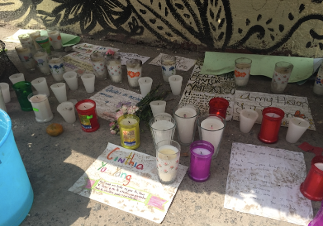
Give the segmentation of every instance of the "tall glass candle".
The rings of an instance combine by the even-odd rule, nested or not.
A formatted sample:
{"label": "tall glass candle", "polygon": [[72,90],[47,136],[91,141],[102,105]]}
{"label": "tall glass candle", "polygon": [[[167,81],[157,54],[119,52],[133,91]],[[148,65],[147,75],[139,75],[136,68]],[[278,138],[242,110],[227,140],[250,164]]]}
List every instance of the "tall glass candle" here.
{"label": "tall glass candle", "polygon": [[56,84],[52,84],[50,87],[59,103],[61,103],[67,101],[66,86],[66,84],[64,83],[54,83]]}
{"label": "tall glass candle", "polygon": [[161,63],[162,73],[164,81],[168,83],[169,81],[169,77],[176,74],[176,58],[177,57],[165,54],[161,56]]}
{"label": "tall glass candle", "polygon": [[274,93],[283,93],[287,85],[293,69],[293,64],[286,62],[281,61],[276,63],[275,66],[274,74],[273,75],[271,85],[271,91]]}
{"label": "tall glass candle", "polygon": [[296,117],[289,119],[289,124],[286,136],[286,141],[288,141],[290,143],[296,143],[304,133],[309,127],[310,126],[309,122],[301,118]]}
{"label": "tall glass candle", "polygon": [[164,184],[170,184],[174,182],[176,180],[179,162],[180,156],[181,147],[179,143],[175,141],[171,140],[165,140],[158,143],[156,149],[156,160],[158,176],[159,181]]}
{"label": "tall glass candle", "polygon": [[31,48],[25,47],[15,47],[16,52],[20,60],[26,69],[31,70],[35,70],[36,63],[34,59],[32,57],[32,53],[30,49]]}
{"label": "tall glass candle", "polygon": [[78,89],[78,80],[77,73],[74,71],[68,71],[70,72],[65,72],[63,75],[63,77],[70,89],[73,90],[73,91]]}
{"label": "tall glass candle", "polygon": [[40,77],[31,81],[32,86],[36,89],[38,93],[42,94],[46,94],[48,98],[50,96],[50,92],[48,87],[47,82],[45,77]]}
{"label": "tall glass candle", "polygon": [[142,75],[142,61],[138,59],[128,59],[126,63],[127,69],[127,73],[129,85],[131,87],[138,87],[139,85],[138,81],[139,79]]}
{"label": "tall glass candle", "polygon": [[12,86],[15,91],[17,97],[20,105],[21,106],[21,110],[26,111],[32,111],[33,109],[31,104],[28,99],[28,96],[31,92],[32,94],[31,82],[21,81],[16,83]]}
{"label": "tall glass candle", "polygon": [[105,59],[103,54],[98,52],[95,52],[90,55],[90,59],[93,67],[94,73],[97,79],[99,80],[103,80],[107,79],[107,75],[108,73],[105,64]]}
{"label": "tall glass candle", "polygon": [[194,139],[195,132],[196,128],[196,123],[199,112],[198,109],[193,106],[189,105],[185,105],[187,106],[177,106],[174,110],[174,117],[176,121],[178,137],[180,143],[184,145],[189,145]]}
{"label": "tall glass candle", "polygon": [[58,50],[63,48],[62,44],[62,40],[60,32],[56,30],[47,30],[48,35],[49,37],[49,41],[54,50]]}
{"label": "tall glass candle", "polygon": [[140,135],[139,122],[140,122],[139,118],[135,115],[128,114],[126,115],[122,115],[122,116],[118,118],[118,123],[120,130],[121,146],[128,149],[135,149],[139,147],[140,145]]}
{"label": "tall glass candle", "polygon": [[216,98],[212,98],[209,102],[209,114],[216,114],[221,116],[221,117],[225,119],[226,118],[226,114],[228,106],[229,106],[229,102],[225,99],[220,97],[214,97]]}
{"label": "tall glass candle", "polygon": [[48,62],[48,55],[46,51],[42,49],[39,49],[33,56],[33,57],[37,63],[39,69],[42,73],[47,75],[50,74],[50,70]]}
{"label": "tall glass candle", "polygon": [[281,122],[285,114],[284,111],[278,108],[272,107],[268,107],[264,109],[262,113],[263,117],[261,125],[261,129],[259,134],[258,135],[258,139],[263,142],[266,143],[273,143],[277,142],[278,138],[278,134],[281,124]]}
{"label": "tall glass candle", "polygon": [[173,140],[173,138],[176,126],[175,119],[169,114],[165,113],[161,113],[153,117],[149,122],[149,124],[151,132],[155,146],[161,141],[166,140]]}
{"label": "tall glass candle", "polygon": [[10,94],[9,85],[8,83],[0,83],[0,88],[1,86],[2,93],[4,100],[5,104],[6,103],[10,102],[11,98]]}
{"label": "tall glass candle", "polygon": [[52,120],[53,118],[53,114],[51,110],[49,102],[47,97],[46,94],[39,94],[35,95],[32,93],[30,94],[29,94],[28,98],[33,108],[33,110],[35,114],[35,118],[37,122],[47,122]]}
{"label": "tall glass candle", "polygon": [[198,123],[199,135],[200,140],[208,141],[209,142],[213,145],[214,149],[213,155],[214,159],[217,156],[225,127],[226,123],[225,119],[218,115],[210,114],[206,114],[202,116],[201,115],[198,119]]}
{"label": "tall glass candle", "polygon": [[55,80],[56,81],[58,82],[63,81],[63,75],[65,72],[64,64],[63,63],[63,59],[61,58],[55,57],[51,57],[49,60],[48,64],[49,64],[50,71]]}
{"label": "tall glass candle", "polygon": [[14,74],[10,76],[9,77],[9,78],[12,83],[13,84],[14,84],[21,81],[25,81],[25,78],[23,73],[18,73]]}
{"label": "tall glass candle", "polygon": [[84,99],[86,100],[79,101],[75,106],[76,110],[78,114],[79,118],[82,128],[83,131],[88,132],[92,132],[96,131],[100,126],[97,117],[96,109],[96,105],[95,101],[88,99]]}
{"label": "tall glass candle", "polygon": [[22,47],[27,48],[29,48],[33,55],[34,52],[35,54],[36,49],[35,48],[35,44],[34,46],[33,40],[30,36],[29,34],[22,34],[18,36],[18,40],[19,39],[22,46]]}
{"label": "tall glass candle", "polygon": [[41,48],[39,44],[34,40],[39,37],[40,37],[40,31],[36,31],[29,33],[29,35],[32,39],[35,47],[36,50],[37,48],[37,50]]}
{"label": "tall glass candle", "polygon": [[200,182],[206,181],[209,178],[210,174],[210,170],[212,158],[214,151],[214,149],[213,145],[209,142],[205,141],[194,141],[190,146],[190,151],[191,155],[190,159],[189,176],[192,180]]}
{"label": "tall glass candle", "polygon": [[150,92],[153,80],[151,79],[153,78],[147,77],[142,77],[140,78],[139,78],[138,82],[140,87],[141,95],[144,97]]}
{"label": "tall glass candle", "polygon": [[47,36],[42,36],[35,38],[36,43],[43,48],[49,55],[51,52],[51,45],[49,41],[49,37]]}
{"label": "tall glass candle", "polygon": [[112,56],[106,56],[106,66],[108,70],[109,75],[112,82],[117,83],[121,83],[122,81],[122,70],[121,59],[121,55],[118,53],[114,53],[114,55]]}
{"label": "tall glass candle", "polygon": [[2,92],[2,89],[0,85],[0,109],[5,110],[3,111],[7,112],[7,110],[4,99]]}
{"label": "tall glass candle", "polygon": [[62,102],[57,106],[57,110],[61,115],[67,123],[74,123],[76,120],[75,112],[74,108],[74,104],[71,102]]}
{"label": "tall glass candle", "polygon": [[235,83],[237,86],[246,86],[248,83],[250,75],[250,71],[252,60],[248,58],[244,57],[242,57],[235,60],[235,69],[234,73]]}

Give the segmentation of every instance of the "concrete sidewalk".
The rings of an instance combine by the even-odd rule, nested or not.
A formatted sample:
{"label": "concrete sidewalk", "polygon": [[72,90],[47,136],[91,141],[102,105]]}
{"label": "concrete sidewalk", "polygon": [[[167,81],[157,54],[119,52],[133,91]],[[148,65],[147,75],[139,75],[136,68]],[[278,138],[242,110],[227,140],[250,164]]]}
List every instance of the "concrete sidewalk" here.
{"label": "concrete sidewalk", "polygon": [[[66,123],[56,110],[58,102],[53,93],[48,97],[55,118],[49,123],[37,123],[33,112],[22,112],[14,91],[11,87],[12,100],[6,106],[12,121],[13,132],[34,191],[34,202],[30,212],[21,225],[93,225],[158,225],[150,221],[70,192],[68,190],[101,153],[109,142],[120,145],[120,137],[110,134],[109,122],[99,118],[100,129],[92,133],[86,133],[82,131],[78,120],[73,124]],[[266,146],[266,145],[258,140],[257,136],[261,126],[257,123],[250,134],[242,134],[239,129],[239,121],[229,121],[226,126],[218,157],[212,162],[210,179],[202,183],[193,182],[186,174],[164,220],[162,225],[207,225],[290,226],[294,224],[230,210],[223,207],[230,157],[230,153],[232,142],[238,142]],[[308,82],[303,85],[288,84],[285,95],[307,96],[317,131],[307,131],[298,143],[292,145],[285,140],[287,127],[280,127],[279,142],[267,146],[301,152],[297,146],[305,141],[315,146],[323,147],[323,98],[315,96],[313,92],[313,82]],[[147,63],[155,57],[163,53],[195,59],[204,59],[204,53],[191,52],[180,50],[159,49],[151,47],[106,41],[101,41],[97,39],[88,40],[84,37],[82,42],[118,48],[123,52],[135,53],[150,57],[149,61],[143,65],[143,76],[149,76],[153,78],[153,87],[162,82],[161,68]],[[13,43],[6,43],[9,56],[20,72],[24,73],[27,81],[43,76],[38,70],[31,72],[27,71],[20,62],[14,49],[17,44]],[[242,89],[257,92],[269,92],[271,79],[260,76],[252,76],[247,86]],[[141,126],[141,146],[136,150],[154,156],[155,152],[150,131],[146,126]],[[129,88],[124,67],[122,84],[113,84],[110,79],[103,81],[97,81],[95,87],[96,92],[111,84],[122,88],[131,90],[139,93],[139,89]],[[94,95],[86,93],[81,81],[79,79],[79,89],[75,91],[67,90],[68,99],[82,100]],[[64,133],[57,137],[51,137],[45,132],[47,125],[54,122],[62,124],[64,128]],[[171,113],[173,108],[178,104],[181,96],[174,96],[170,94],[167,98],[166,112]],[[0,41],[18,31],[4,27],[0,27]],[[193,69],[187,72],[179,71],[177,72],[184,77],[182,92],[185,87]],[[309,170],[310,162],[314,155],[310,153],[304,153],[307,169]],[[181,157],[180,163],[189,167],[189,157]],[[320,206],[320,202],[312,202],[315,215]],[[48,84],[56,83],[52,76],[46,76]],[[164,84],[161,89],[168,90],[169,86]]]}

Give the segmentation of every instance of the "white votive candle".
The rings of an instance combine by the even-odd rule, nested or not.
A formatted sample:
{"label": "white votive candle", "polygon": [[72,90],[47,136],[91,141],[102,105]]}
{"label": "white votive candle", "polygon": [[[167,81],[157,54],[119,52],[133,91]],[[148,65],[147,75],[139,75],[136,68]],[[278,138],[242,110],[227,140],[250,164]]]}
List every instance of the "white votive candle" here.
{"label": "white votive candle", "polygon": [[161,164],[162,165],[167,166],[167,169],[163,167],[158,167],[158,171],[159,179],[163,182],[167,183],[175,180],[177,173],[177,169],[180,155],[179,154],[179,150],[175,147],[171,145],[165,145],[160,147],[157,151],[157,164]]}
{"label": "white votive candle", "polygon": [[139,78],[138,82],[140,87],[141,95],[144,97],[150,92],[153,80],[149,77],[142,77],[140,78]]}
{"label": "white votive candle", "polygon": [[165,111],[166,105],[166,101],[158,100],[159,101],[154,101],[150,102],[150,106],[153,114],[153,116],[155,116],[160,113],[164,113]]}
{"label": "white votive candle", "polygon": [[93,93],[95,89],[95,75],[93,74],[85,74],[81,76],[81,78],[82,80],[87,93]]}
{"label": "white votive candle", "polygon": [[12,83],[13,84],[14,84],[21,81],[25,81],[24,74],[22,73],[18,73],[14,74],[10,76],[9,77],[9,78]]}
{"label": "white votive candle", "polygon": [[52,120],[53,116],[48,99],[46,95],[44,94],[40,94],[34,95],[32,93],[30,97],[29,95],[29,101],[30,101],[33,108],[34,114],[35,112],[35,117],[37,122],[47,122],[51,120]]}
{"label": "white votive candle", "polygon": [[10,102],[11,98],[10,94],[9,85],[8,83],[0,83],[0,88],[1,86],[2,93],[4,100],[5,104],[6,103]]}
{"label": "white votive candle", "polygon": [[7,111],[5,103],[4,98],[2,94],[1,87],[0,88],[0,109],[4,110],[6,113]]}
{"label": "white votive candle", "polygon": [[32,80],[31,83],[35,89],[36,89],[38,93],[42,94],[46,94],[48,98],[49,95],[50,97],[50,92],[48,87],[47,82],[45,77],[39,77],[39,78]]}
{"label": "white votive candle", "polygon": [[193,142],[193,138],[195,130],[195,124],[197,117],[197,112],[194,108],[194,107],[189,106],[185,106],[180,108],[179,108],[175,111],[174,115],[175,121],[176,119],[177,129],[178,133],[180,142],[186,144]]}
{"label": "white votive candle", "polygon": [[258,113],[256,111],[249,109],[244,109],[240,111],[240,131],[244,133],[246,133],[250,132],[250,131],[258,117]]}
{"label": "white votive candle", "polygon": [[131,126],[137,124],[138,122],[136,119],[132,118],[125,118],[121,120],[120,123],[122,125],[127,126]]}
{"label": "white votive candle", "polygon": [[61,115],[67,123],[74,123],[76,120],[74,105],[72,102],[62,102],[57,106],[57,110]]}
{"label": "white votive candle", "polygon": [[169,82],[173,95],[178,95],[180,94],[182,85],[183,77],[179,75],[173,75],[169,77]]}
{"label": "white votive candle", "polygon": [[78,89],[78,80],[77,73],[74,71],[68,71],[70,72],[65,72],[63,75],[63,77],[66,82],[71,90],[73,90],[73,91]]}
{"label": "white votive candle", "polygon": [[201,122],[201,130],[202,140],[204,140],[210,142],[214,147],[214,151],[213,155],[217,155],[218,146],[219,146],[222,136],[224,129],[224,124],[218,117],[214,116],[209,116]]}
{"label": "white votive candle", "polygon": [[289,119],[289,124],[286,136],[286,141],[288,141],[290,143],[296,143],[303,134],[309,127],[310,126],[309,122],[301,118],[296,117]]}
{"label": "white votive candle", "polygon": [[78,106],[77,109],[82,110],[88,110],[92,108],[93,106],[94,108],[94,104],[89,102],[85,102],[87,103],[83,103]]}
{"label": "white votive candle", "polygon": [[269,117],[276,118],[280,118],[280,115],[279,115],[275,113],[266,113],[265,115]]}
{"label": "white votive candle", "polygon": [[58,101],[60,103],[67,101],[66,86],[66,84],[64,83],[56,83],[50,86],[50,87]]}

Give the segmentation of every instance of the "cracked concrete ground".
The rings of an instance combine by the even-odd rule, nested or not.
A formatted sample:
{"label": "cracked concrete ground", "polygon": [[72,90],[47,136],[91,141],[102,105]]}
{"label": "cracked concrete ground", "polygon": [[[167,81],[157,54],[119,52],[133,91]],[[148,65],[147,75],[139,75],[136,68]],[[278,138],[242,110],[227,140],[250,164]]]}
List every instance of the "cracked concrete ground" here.
{"label": "cracked concrete ground", "polygon": [[[35,196],[31,210],[21,225],[82,225],[86,226],[105,225],[156,225],[155,223],[120,210],[67,191],[101,153],[109,142],[120,145],[120,136],[111,135],[109,130],[108,121],[99,118],[100,129],[92,133],[83,132],[78,121],[72,124],[66,123],[56,110],[58,103],[52,92],[49,101],[55,118],[51,122],[43,123],[36,123],[33,112],[22,112],[14,91],[11,87],[11,101],[6,105],[8,113],[12,120],[13,133],[29,177]],[[248,135],[239,132],[239,121],[229,121],[225,130],[218,157],[212,162],[210,179],[202,183],[193,182],[186,174],[164,220],[161,225],[201,225],[284,226],[290,226],[294,224],[230,210],[223,207],[225,190],[230,158],[231,142],[239,142],[260,145],[265,145],[256,138],[261,127],[257,123]],[[305,141],[315,146],[323,147],[323,121],[322,117],[323,103],[323,97],[316,97],[312,91],[314,82],[308,82],[303,85],[289,84],[286,90],[286,94],[307,97],[311,108],[317,131],[307,131],[301,139],[295,144],[287,143],[285,139],[287,127],[280,127],[279,142],[267,146],[298,152],[302,151],[296,146]],[[95,39],[87,40],[85,37],[82,41],[100,45],[119,48],[123,52],[135,53],[154,58],[161,52],[195,59],[204,58],[204,54],[199,52],[191,52],[180,50],[166,50],[146,46],[132,45]],[[30,72],[25,70],[14,50],[15,43],[6,43],[9,57],[19,70],[24,73],[27,82],[43,75],[38,71]],[[242,89],[258,92],[269,92],[270,79],[262,76],[252,76],[247,86]],[[141,140],[141,146],[136,150],[151,155],[155,155],[151,134],[147,127],[142,127]],[[148,65],[149,61],[143,65],[143,75],[152,77],[154,81],[153,87],[162,81],[161,70],[158,66]],[[57,137],[51,137],[45,132],[46,126],[54,122],[62,124],[64,128],[64,133]],[[75,91],[67,90],[68,98],[80,100],[88,98],[93,94],[87,94],[79,79],[79,89]],[[173,109],[180,100],[180,96],[168,95],[166,112],[171,113]],[[0,39],[13,34],[18,30],[0,26]],[[111,84],[110,80],[96,82],[95,90],[98,91]],[[131,89],[128,85],[124,70],[123,83],[116,86],[140,93],[138,89]],[[179,71],[177,72],[184,77],[182,92],[191,74],[192,69],[187,72]],[[309,153],[304,153],[306,164],[308,172],[313,154]],[[180,163],[189,167],[189,157],[182,157]],[[315,215],[318,210],[321,202],[312,202]],[[55,83],[52,76],[46,76],[48,84]],[[166,84],[161,89],[170,89]]]}

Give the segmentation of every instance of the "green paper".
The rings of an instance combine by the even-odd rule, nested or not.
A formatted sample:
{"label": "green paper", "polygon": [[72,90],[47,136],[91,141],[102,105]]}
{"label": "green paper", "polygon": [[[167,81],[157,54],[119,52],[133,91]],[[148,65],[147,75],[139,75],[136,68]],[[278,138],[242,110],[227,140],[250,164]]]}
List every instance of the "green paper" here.
{"label": "green paper", "polygon": [[292,63],[294,66],[291,76],[288,83],[298,82],[304,80],[308,78],[312,75],[313,71],[313,58],[298,57],[294,57],[262,55],[250,54],[230,53],[210,52],[206,52],[203,66],[200,74],[208,74],[219,75],[230,72],[235,70],[235,59],[242,57],[251,58],[252,62],[250,74],[253,75],[262,75],[271,78],[273,74],[276,63],[280,61],[284,61]]}
{"label": "green paper", "polygon": [[[62,46],[65,47],[74,45],[80,42],[80,37],[78,36],[73,35],[64,33],[59,33],[61,34],[62,42]],[[48,36],[47,31],[45,30],[41,30],[41,36],[46,35],[44,36]]]}

